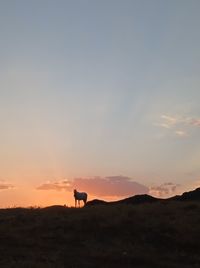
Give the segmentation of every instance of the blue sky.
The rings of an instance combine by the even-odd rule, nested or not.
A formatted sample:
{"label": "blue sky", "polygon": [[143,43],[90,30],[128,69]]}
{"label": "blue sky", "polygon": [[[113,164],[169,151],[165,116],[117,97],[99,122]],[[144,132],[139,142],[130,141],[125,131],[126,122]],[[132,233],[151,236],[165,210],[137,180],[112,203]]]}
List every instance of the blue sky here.
{"label": "blue sky", "polygon": [[193,0],[188,1],[180,0],[101,1],[77,1],[42,1],[2,0],[0,4],[0,32],[1,36],[0,53],[0,117],[1,123],[0,144],[2,149],[0,153],[2,181],[10,181],[14,184],[25,184],[35,186],[46,180],[57,180],[64,178],[123,175],[146,185],[154,183],[159,185],[168,182],[183,184],[196,183],[200,174],[199,159],[200,110],[199,106],[200,92],[199,88],[200,56],[200,21],[199,14],[200,2]]}

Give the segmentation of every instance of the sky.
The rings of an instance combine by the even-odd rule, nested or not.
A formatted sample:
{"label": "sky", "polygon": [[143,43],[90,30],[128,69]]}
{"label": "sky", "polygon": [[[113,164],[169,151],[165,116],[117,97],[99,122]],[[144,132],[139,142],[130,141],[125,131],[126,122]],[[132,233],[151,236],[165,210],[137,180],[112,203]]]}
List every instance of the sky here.
{"label": "sky", "polygon": [[88,191],[89,199],[96,198],[112,200],[137,194],[146,193],[164,198],[200,186],[200,88],[200,14],[200,0],[73,0],[28,0],[0,0],[0,120],[1,124],[0,139],[0,207],[19,206],[43,206],[55,204],[73,205],[73,191],[75,187],[81,191]]}

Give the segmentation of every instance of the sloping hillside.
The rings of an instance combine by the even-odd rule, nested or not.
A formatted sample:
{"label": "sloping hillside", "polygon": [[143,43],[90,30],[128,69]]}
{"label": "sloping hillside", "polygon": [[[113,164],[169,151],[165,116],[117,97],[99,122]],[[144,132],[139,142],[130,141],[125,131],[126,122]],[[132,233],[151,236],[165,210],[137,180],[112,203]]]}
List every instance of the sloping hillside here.
{"label": "sloping hillside", "polygon": [[181,195],[178,195],[171,198],[169,198],[169,200],[184,201],[200,201],[200,188],[198,188],[192,191],[186,192]]}
{"label": "sloping hillside", "polygon": [[143,195],[137,195],[120,200],[117,201],[107,202],[103,200],[101,200],[95,199],[87,202],[87,206],[102,205],[109,205],[126,204],[130,204],[134,205],[148,203],[152,203],[156,202],[161,201],[161,199],[150,196],[150,195],[145,194]]}
{"label": "sloping hillside", "polygon": [[179,195],[164,199],[154,197],[146,194],[142,195],[137,195],[126,198],[121,200],[109,202],[102,200],[95,199],[88,202],[87,201],[87,206],[102,205],[107,205],[126,204],[130,204],[135,205],[140,204],[151,203],[160,202],[179,201],[200,201],[200,188],[198,188],[192,191],[186,192],[181,195]]}

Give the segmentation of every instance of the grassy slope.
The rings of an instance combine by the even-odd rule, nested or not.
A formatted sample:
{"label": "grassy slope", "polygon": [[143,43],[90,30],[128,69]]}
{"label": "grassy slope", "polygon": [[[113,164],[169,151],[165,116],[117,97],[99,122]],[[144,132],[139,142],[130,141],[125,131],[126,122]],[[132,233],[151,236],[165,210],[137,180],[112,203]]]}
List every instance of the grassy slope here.
{"label": "grassy slope", "polygon": [[0,267],[41,268],[52,267],[56,268],[69,267],[78,267],[82,268],[99,267],[121,267],[152,267],[157,268],[172,267],[200,267],[200,203],[181,202],[173,202],[171,203],[160,203],[140,205],[135,206],[131,205],[120,205],[88,207],[82,209],[78,209],[59,207],[55,207],[43,209],[12,209],[0,210]]}

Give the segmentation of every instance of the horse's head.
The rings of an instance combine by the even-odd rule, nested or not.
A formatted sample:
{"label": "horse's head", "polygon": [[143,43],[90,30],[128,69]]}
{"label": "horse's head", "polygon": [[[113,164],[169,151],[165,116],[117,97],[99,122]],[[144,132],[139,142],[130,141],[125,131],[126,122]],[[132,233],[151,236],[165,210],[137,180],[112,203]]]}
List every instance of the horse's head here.
{"label": "horse's head", "polygon": [[76,191],[78,190],[74,189],[74,195],[78,192]]}

